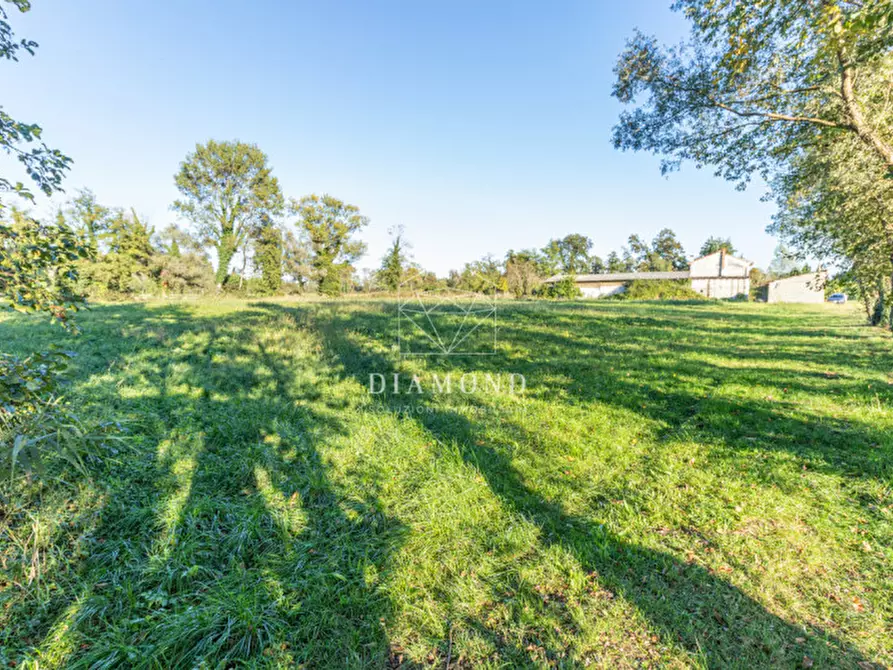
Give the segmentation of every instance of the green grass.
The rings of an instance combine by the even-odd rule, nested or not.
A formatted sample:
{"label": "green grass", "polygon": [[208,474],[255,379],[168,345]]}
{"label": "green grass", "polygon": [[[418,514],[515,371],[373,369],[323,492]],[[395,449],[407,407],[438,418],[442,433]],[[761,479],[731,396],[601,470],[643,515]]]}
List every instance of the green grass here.
{"label": "green grass", "polygon": [[[501,305],[497,356],[405,359],[394,356],[395,305],[387,302],[234,302],[98,306],[81,318],[84,333],[66,344],[78,352],[69,395],[85,418],[122,420],[127,442],[96,451],[90,482],[62,469],[41,483],[0,484],[0,665],[7,667],[439,667],[597,666],[608,667],[873,667],[893,664],[893,348],[889,334],[862,326],[859,315],[848,310],[747,304],[511,303]],[[524,373],[525,394],[369,395],[368,373],[431,374]],[[50,343],[61,331],[21,316],[0,320],[2,348],[21,352]]]}

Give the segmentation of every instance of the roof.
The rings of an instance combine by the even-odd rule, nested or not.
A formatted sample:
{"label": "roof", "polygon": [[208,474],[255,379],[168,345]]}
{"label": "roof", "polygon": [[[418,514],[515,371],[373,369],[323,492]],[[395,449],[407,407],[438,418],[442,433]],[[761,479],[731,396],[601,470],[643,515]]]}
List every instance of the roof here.
{"label": "roof", "polygon": [[[637,272],[594,274],[582,274],[574,276],[575,282],[623,282],[637,280],[663,280],[686,279],[690,277],[689,271],[671,271],[667,272]],[[564,279],[566,275],[558,274],[545,280],[546,283],[553,283]]]}
{"label": "roof", "polygon": [[[724,252],[722,249],[712,253],[702,256],[695,258],[690,261],[690,264],[719,254]],[[753,262],[743,258],[733,256],[727,252],[724,254],[729,258],[731,258],[740,261],[746,265],[753,266],[754,264]]]}

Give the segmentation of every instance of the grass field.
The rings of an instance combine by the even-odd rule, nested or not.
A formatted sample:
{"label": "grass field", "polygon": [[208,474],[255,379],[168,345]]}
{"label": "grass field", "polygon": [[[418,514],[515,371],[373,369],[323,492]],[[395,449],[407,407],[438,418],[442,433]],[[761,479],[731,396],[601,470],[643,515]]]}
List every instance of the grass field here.
{"label": "grass field", "polygon": [[[82,316],[83,335],[66,343],[77,352],[69,395],[86,418],[122,420],[126,444],[97,450],[89,481],[64,470],[42,484],[0,484],[0,663],[5,667],[518,667],[880,667],[893,665],[893,341],[888,333],[862,326],[860,315],[845,309],[709,303],[505,303],[496,356],[401,359],[394,355],[394,304],[385,302],[272,302],[105,305]],[[483,388],[471,394],[369,394],[369,373],[418,375],[423,384],[446,373],[521,373],[527,378],[524,394]],[[25,317],[4,317],[0,324],[3,350],[25,351],[47,345],[60,331]]]}

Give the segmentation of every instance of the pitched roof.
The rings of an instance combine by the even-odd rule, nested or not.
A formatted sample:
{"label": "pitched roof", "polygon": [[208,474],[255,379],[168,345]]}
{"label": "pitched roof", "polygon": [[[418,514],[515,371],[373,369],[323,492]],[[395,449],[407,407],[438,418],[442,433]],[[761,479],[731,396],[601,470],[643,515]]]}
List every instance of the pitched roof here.
{"label": "pitched roof", "polygon": [[[703,259],[722,253],[723,250],[719,250],[693,259],[689,263],[694,263]],[[740,261],[745,264],[752,266],[754,263],[746,259],[734,256],[726,251],[726,257],[734,259]]]}
{"label": "pitched roof", "polygon": [[[666,272],[636,272],[593,274],[581,274],[574,276],[575,282],[621,282],[639,280],[661,280],[688,279],[690,275],[689,271],[670,271]],[[562,274],[558,274],[545,280],[546,283],[553,283],[562,280],[566,276]]]}

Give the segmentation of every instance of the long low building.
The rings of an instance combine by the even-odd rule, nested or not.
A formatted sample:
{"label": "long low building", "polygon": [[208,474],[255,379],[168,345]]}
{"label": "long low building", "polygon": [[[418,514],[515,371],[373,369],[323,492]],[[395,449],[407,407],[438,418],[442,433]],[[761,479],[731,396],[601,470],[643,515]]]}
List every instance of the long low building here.
{"label": "long low building", "polygon": [[[748,295],[750,291],[750,270],[753,266],[752,262],[734,257],[722,250],[693,260],[687,271],[611,273],[575,275],[574,279],[584,297],[598,298],[624,292],[629,282],[635,281],[690,280],[692,289],[708,297],[715,298],[733,298],[739,295]],[[565,274],[548,278],[545,283],[552,283],[565,279]]]}

